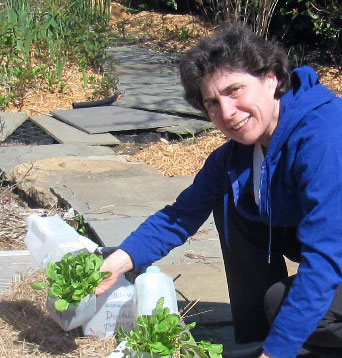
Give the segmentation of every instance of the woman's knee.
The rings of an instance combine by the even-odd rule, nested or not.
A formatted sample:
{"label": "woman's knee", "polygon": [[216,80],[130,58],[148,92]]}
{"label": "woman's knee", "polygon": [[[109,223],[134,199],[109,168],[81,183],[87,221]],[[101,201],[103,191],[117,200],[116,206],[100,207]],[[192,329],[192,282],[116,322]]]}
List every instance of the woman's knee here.
{"label": "woman's knee", "polygon": [[282,304],[288,293],[292,283],[294,276],[285,279],[272,285],[267,291],[264,297],[264,307],[267,318],[270,324],[273,322],[280,309]]}

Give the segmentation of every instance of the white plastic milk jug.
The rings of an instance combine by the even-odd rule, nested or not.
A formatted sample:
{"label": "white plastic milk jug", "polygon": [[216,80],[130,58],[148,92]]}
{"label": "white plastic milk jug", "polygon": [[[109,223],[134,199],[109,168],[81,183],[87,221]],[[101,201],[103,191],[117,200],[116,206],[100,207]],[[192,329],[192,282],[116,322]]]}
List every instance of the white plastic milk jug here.
{"label": "white plastic milk jug", "polygon": [[123,275],[112,288],[102,295],[96,297],[96,312],[90,320],[82,325],[83,332],[85,336],[97,336],[103,338],[111,336],[116,332],[120,326],[127,332],[133,329],[133,305],[134,287]]}
{"label": "white plastic milk jug", "polygon": [[74,253],[86,250],[90,252],[94,252],[98,246],[90,240],[80,235],[58,215],[43,217],[36,214],[32,214],[27,218],[28,230],[25,238],[25,242],[27,247],[39,268],[43,270],[45,269],[49,262],[55,262],[60,260],[65,254],[73,252]]}
{"label": "white plastic milk jug", "polygon": [[168,307],[172,313],[178,313],[178,309],[175,286],[172,278],[167,275],[157,266],[149,266],[146,270],[146,272],[138,276],[135,281],[134,288],[135,286],[134,305],[135,322],[138,317],[142,315],[150,315],[155,314],[155,309],[157,301],[162,297],[164,297],[164,307]]}

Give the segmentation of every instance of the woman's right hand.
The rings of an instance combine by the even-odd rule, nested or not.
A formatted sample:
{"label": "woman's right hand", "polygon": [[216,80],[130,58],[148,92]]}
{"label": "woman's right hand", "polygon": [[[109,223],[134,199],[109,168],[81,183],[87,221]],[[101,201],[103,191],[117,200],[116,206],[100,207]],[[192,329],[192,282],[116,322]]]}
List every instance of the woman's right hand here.
{"label": "woman's right hand", "polygon": [[100,271],[104,272],[108,271],[112,273],[110,277],[102,281],[101,286],[97,287],[95,291],[96,295],[101,295],[105,293],[109,289],[117,282],[121,275],[133,269],[133,263],[131,258],[124,250],[119,249],[110,255],[105,259]]}

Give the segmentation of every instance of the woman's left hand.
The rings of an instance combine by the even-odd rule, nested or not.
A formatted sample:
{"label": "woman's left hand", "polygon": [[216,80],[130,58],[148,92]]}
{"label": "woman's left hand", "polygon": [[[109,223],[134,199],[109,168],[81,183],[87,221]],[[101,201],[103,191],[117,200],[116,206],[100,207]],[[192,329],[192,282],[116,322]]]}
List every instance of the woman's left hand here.
{"label": "woman's left hand", "polygon": [[110,255],[105,259],[103,264],[100,269],[101,273],[107,271],[112,273],[112,275],[101,282],[100,286],[97,287],[95,291],[96,295],[102,295],[108,290],[116,284],[121,275],[133,269],[133,263],[131,257],[124,251],[118,248],[115,252]]}

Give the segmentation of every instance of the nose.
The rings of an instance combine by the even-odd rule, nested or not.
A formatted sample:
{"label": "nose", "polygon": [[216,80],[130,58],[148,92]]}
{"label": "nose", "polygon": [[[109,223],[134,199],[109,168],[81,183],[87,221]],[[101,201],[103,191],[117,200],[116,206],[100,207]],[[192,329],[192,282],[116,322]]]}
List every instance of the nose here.
{"label": "nose", "polygon": [[236,111],[236,107],[233,99],[232,99],[228,97],[222,97],[220,100],[221,117],[223,121],[231,120],[234,115],[235,115]]}

